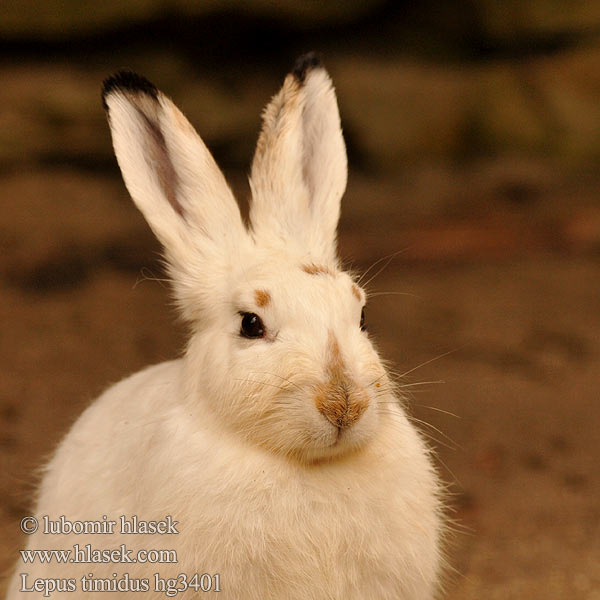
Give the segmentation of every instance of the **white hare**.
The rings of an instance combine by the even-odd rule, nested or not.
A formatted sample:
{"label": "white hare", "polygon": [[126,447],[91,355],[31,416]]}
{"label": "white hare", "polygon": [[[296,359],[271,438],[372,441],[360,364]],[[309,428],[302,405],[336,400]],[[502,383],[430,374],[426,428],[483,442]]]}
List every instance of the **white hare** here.
{"label": "white hare", "polygon": [[[247,228],[225,179],[201,139],[174,104],[143,77],[123,71],[105,81],[103,95],[117,158],[129,192],[163,246],[176,300],[192,332],[182,359],[150,367],[111,387],[81,415],[46,468],[35,513],[41,528],[28,538],[30,549],[109,550],[117,551],[100,562],[19,562],[8,597],[38,598],[46,590],[52,598],[133,597],[219,597],[236,600],[303,600],[432,599],[438,592],[441,520],[438,481],[426,446],[406,416],[364,327],[365,292],[340,268],[336,253],[336,230],[347,174],[347,162],[334,90],[327,73],[313,54],[301,57],[263,113],[263,124],[251,170],[252,204]],[[166,549],[177,562],[143,562],[146,551]],[[145,526],[137,534],[130,531],[134,515]],[[96,531],[113,521],[113,534]]]}

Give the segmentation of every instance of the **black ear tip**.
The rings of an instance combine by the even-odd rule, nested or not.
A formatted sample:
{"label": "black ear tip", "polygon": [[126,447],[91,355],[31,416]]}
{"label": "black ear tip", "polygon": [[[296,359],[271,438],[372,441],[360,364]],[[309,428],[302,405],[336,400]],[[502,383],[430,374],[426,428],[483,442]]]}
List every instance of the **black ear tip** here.
{"label": "black ear tip", "polygon": [[307,74],[312,70],[316,68],[322,67],[322,63],[320,55],[313,51],[300,56],[296,61],[293,68],[292,73],[300,83],[304,82]]}
{"label": "black ear tip", "polygon": [[134,72],[126,70],[122,70],[104,80],[102,87],[102,101],[103,107],[106,111],[108,108],[106,101],[107,96],[111,93],[120,90],[141,93],[148,95],[155,100],[157,99],[158,91],[156,87],[150,81]]}

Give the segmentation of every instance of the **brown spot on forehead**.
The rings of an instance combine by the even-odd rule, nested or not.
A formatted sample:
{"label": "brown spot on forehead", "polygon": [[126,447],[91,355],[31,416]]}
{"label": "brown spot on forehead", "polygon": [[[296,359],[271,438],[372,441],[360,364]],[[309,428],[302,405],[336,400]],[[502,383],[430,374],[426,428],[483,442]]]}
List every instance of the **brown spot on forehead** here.
{"label": "brown spot on forehead", "polygon": [[260,307],[264,307],[270,303],[271,297],[269,293],[265,290],[255,290],[254,295],[256,304]]}
{"label": "brown spot on forehead", "polygon": [[362,301],[360,290],[357,285],[353,283],[352,286],[352,292],[356,299],[360,302]]}
{"label": "brown spot on forehead", "polygon": [[324,274],[333,276],[334,272],[327,267],[322,265],[318,265],[314,263],[310,263],[301,266],[301,269],[308,274],[313,275]]}
{"label": "brown spot on forehead", "polygon": [[334,333],[330,329],[328,336],[328,372],[331,379],[338,379],[343,376],[344,368],[338,342]]}

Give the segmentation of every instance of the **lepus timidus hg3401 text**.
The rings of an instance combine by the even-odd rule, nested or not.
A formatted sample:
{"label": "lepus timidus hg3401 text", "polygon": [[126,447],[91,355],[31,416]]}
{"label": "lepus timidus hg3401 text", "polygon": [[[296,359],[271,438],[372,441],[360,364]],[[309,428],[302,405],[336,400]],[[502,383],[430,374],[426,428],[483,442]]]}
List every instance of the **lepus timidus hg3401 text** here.
{"label": "lepus timidus hg3401 text", "polygon": [[[211,574],[212,591],[200,595],[234,599],[423,600],[435,597],[441,560],[439,484],[425,443],[409,421],[364,327],[365,292],[340,266],[336,252],[336,231],[347,174],[347,161],[334,89],[327,73],[313,54],[301,57],[266,108],[251,171],[252,200],[246,228],[231,190],[203,142],[178,108],[145,78],[123,71],[104,82],[103,97],[116,154],[127,189],[163,246],[176,301],[191,330],[184,358],[149,367],[111,387],[80,416],[46,467],[35,510],[41,528],[28,538],[30,548],[78,548],[131,550],[174,549],[177,563],[126,562],[18,564],[8,597],[14,599],[37,578],[58,581],[51,598],[121,597],[165,598],[163,581],[176,577],[180,597],[196,597],[196,590],[182,587],[197,574]],[[84,533],[43,534],[43,519],[58,522],[62,514],[69,523],[116,522],[113,534]],[[121,532],[121,516],[130,522],[134,514],[139,521],[169,524],[174,528],[163,534]],[[94,580],[106,579],[103,593],[93,592]]]}

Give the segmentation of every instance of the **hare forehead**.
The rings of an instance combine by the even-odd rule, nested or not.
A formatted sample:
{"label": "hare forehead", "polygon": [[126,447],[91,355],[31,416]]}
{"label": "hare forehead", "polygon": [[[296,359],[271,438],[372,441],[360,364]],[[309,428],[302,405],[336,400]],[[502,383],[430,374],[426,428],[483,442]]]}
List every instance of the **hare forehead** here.
{"label": "hare forehead", "polygon": [[[320,309],[327,311],[334,309],[339,312],[345,309],[351,309],[357,303],[352,291],[352,283],[346,275],[339,274],[335,276],[321,275],[295,278],[294,282],[290,285],[282,285],[280,290],[275,290],[274,298],[281,297],[282,302],[292,309],[313,312]],[[281,307],[285,310],[285,306]]]}
{"label": "hare forehead", "polygon": [[347,307],[352,311],[364,302],[364,294],[348,274],[316,263],[301,261],[291,264],[279,263],[271,264],[263,263],[250,268],[244,269],[243,276],[240,280],[240,291],[239,295],[259,308],[270,308],[279,311],[317,310],[317,306],[324,310],[333,307],[339,311]]}

